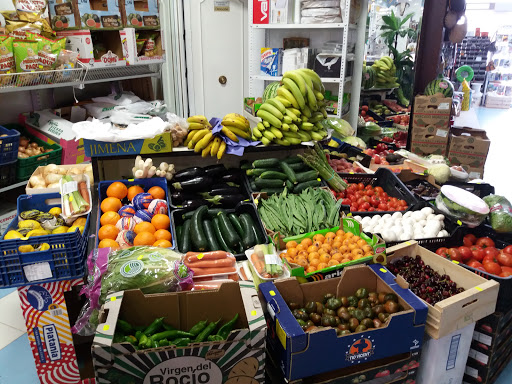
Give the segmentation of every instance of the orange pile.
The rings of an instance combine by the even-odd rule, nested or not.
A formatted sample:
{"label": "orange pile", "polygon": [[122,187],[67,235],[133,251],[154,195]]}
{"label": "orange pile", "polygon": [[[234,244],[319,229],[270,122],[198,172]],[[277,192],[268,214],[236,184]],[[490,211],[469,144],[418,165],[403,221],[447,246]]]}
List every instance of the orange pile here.
{"label": "orange pile", "polygon": [[369,256],[373,256],[373,249],[365,240],[349,232],[345,232],[340,229],[335,233],[330,231],[324,235],[318,233],[311,238],[303,239],[298,245],[296,241],[290,241],[286,243],[286,251],[280,254],[281,258],[285,258],[288,262],[297,264],[303,267],[306,273],[312,273],[336,265],[345,263],[365,257]]}

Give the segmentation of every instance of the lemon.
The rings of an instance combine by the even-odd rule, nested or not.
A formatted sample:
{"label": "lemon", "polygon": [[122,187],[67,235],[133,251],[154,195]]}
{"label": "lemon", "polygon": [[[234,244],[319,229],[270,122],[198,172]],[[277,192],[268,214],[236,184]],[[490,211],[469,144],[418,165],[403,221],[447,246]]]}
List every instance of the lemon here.
{"label": "lemon", "polygon": [[67,232],[75,232],[78,227],[81,233],[82,234],[83,234],[84,228],[84,226],[79,226],[73,225],[72,228],[71,226]]}
{"label": "lemon", "polygon": [[33,246],[31,245],[21,245],[23,246],[19,246],[18,251],[21,253],[34,252],[35,250]]}
{"label": "lemon", "polygon": [[77,218],[72,224],[72,226],[85,226],[86,222],[86,218],[80,217],[81,218]]}
{"label": "lemon", "polygon": [[37,251],[45,251],[50,249],[50,245],[47,243],[43,243],[41,244],[37,247]]}
{"label": "lemon", "polygon": [[56,217],[57,217],[62,213],[62,209],[59,207],[54,207],[49,210],[49,213]]}
{"label": "lemon", "polygon": [[42,229],[34,229],[27,233],[26,237],[33,237],[47,235],[49,234],[46,230]]}
{"label": "lemon", "polygon": [[24,236],[18,232],[14,230],[11,230],[5,234],[4,239],[5,240],[20,238]]}
{"label": "lemon", "polygon": [[28,228],[33,230],[37,229],[41,229],[41,227],[40,223],[34,220],[22,220],[24,221],[19,221],[18,226],[20,228]]}
{"label": "lemon", "polygon": [[70,227],[64,226],[60,226],[56,228],[52,231],[52,234],[59,234],[68,232],[69,228]]}

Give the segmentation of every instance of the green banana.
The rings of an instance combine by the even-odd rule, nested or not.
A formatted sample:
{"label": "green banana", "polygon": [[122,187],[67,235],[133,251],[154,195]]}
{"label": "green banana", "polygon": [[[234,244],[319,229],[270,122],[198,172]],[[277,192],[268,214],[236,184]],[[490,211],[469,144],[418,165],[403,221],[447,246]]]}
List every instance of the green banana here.
{"label": "green banana", "polygon": [[309,118],[310,117],[312,116],[312,112],[308,105],[305,105],[302,109],[303,115]]}
{"label": "green banana", "polygon": [[300,138],[287,137],[286,140],[291,143],[289,144],[296,145],[297,145],[301,143],[302,142]]}
{"label": "green banana", "polygon": [[271,130],[267,130],[262,133],[264,137],[268,139],[269,140],[274,140],[276,138],[274,134],[271,132],[269,131]]}
{"label": "green banana", "polygon": [[314,91],[315,95],[317,100],[320,101],[324,100],[324,96],[322,92],[316,91]]}
{"label": "green banana", "polygon": [[295,82],[289,78],[283,78],[282,81],[283,82],[286,89],[287,89],[292,93],[298,104],[300,109],[304,109],[305,103],[304,97],[299,88]]}
{"label": "green banana", "polygon": [[257,116],[263,119],[264,123],[266,121],[270,124],[275,126],[279,128],[281,127],[281,120],[279,119],[274,115],[266,110],[260,108],[257,112]]}
{"label": "green banana", "polygon": [[303,117],[302,115],[302,122],[309,122],[309,118],[308,117],[304,115]]}
{"label": "green banana", "polygon": [[271,142],[272,141],[266,138],[267,137],[263,137],[259,140],[266,146],[269,145]]}
{"label": "green banana", "polygon": [[286,108],[280,101],[275,98],[271,98],[265,101],[268,103],[269,103],[276,108],[283,114],[285,113]]}
{"label": "green banana", "polygon": [[297,125],[295,124],[290,124],[290,129],[292,132],[296,132],[300,130],[299,129]]}
{"label": "green banana", "polygon": [[307,97],[309,106],[312,110],[316,111],[318,108],[316,97],[312,89],[306,84]]}
{"label": "green banana", "polygon": [[261,138],[262,136],[262,134],[258,128],[258,126],[254,127],[253,126],[252,132],[253,136],[257,138]]}
{"label": "green banana", "polygon": [[289,115],[288,117],[288,113],[285,114],[287,115],[283,117],[283,122],[287,124],[291,124],[293,121],[293,120]]}
{"label": "green banana", "polygon": [[283,118],[283,114],[275,107],[267,102],[265,102],[260,106],[260,110],[264,110],[270,113],[280,120],[284,119]]}
{"label": "green banana", "polygon": [[317,129],[321,130],[323,129],[323,125],[319,122],[317,122],[314,124]]}
{"label": "green banana", "polygon": [[287,110],[291,111],[297,118],[300,117],[301,113],[301,111],[299,109],[295,108],[288,108]]}
{"label": "green banana", "polygon": [[277,139],[275,140],[274,140],[277,144],[285,146],[287,146],[291,145],[290,141],[289,141],[286,139]]}
{"label": "green banana", "polygon": [[264,129],[268,129],[270,127],[270,123],[268,121],[264,120],[262,120],[262,124],[264,125]]}
{"label": "green banana", "polygon": [[283,137],[283,133],[278,129],[275,127],[271,126],[270,130],[275,137],[279,139],[281,139]]}
{"label": "green banana", "polygon": [[289,138],[300,138],[299,134],[295,132],[285,131],[287,132],[283,132],[284,137]]}
{"label": "green banana", "polygon": [[314,125],[310,123],[306,122],[304,123],[302,123],[301,128],[303,130],[309,131],[313,130]]}
{"label": "green banana", "polygon": [[292,105],[290,101],[287,99],[279,95],[274,98],[276,99],[282,103],[286,108],[291,106]]}
{"label": "green banana", "polygon": [[306,68],[302,68],[297,70],[307,75],[312,79],[314,86],[315,90],[319,91],[323,93],[325,92],[325,89],[319,76],[316,72],[310,69]]}
{"label": "green banana", "polygon": [[294,108],[299,108],[299,104],[292,93],[287,89],[282,86],[278,88],[277,93],[280,96],[284,98],[289,101]]}
{"label": "green banana", "polygon": [[266,128],[263,123],[261,123],[261,122],[257,124],[257,126],[258,130],[262,131],[266,129]]}
{"label": "green banana", "polygon": [[302,72],[298,71],[296,71],[297,74],[302,77],[302,78],[306,84],[308,86],[312,89],[314,89],[314,87],[313,82],[311,77]]}
{"label": "green banana", "polygon": [[311,132],[311,136],[313,140],[317,141],[321,141],[324,137],[324,136],[317,132]]}
{"label": "green banana", "polygon": [[287,116],[286,116],[282,119],[286,122],[285,123],[291,124],[287,121],[286,117],[287,117],[293,122],[298,121],[298,119],[297,115],[293,113],[290,109],[286,109],[285,113],[286,113]]}
{"label": "green banana", "polygon": [[290,125],[286,123],[283,123],[281,127],[281,130],[285,131],[289,131],[290,129]]}
{"label": "green banana", "polygon": [[309,132],[299,130],[298,132],[297,132],[302,142],[309,141],[311,141],[311,134],[310,136]]}
{"label": "green banana", "polygon": [[326,118],[327,120],[328,115],[325,108],[320,108],[320,111],[323,115],[325,120]]}
{"label": "green banana", "polygon": [[299,73],[295,71],[288,71],[283,74],[283,78],[288,78],[293,81],[295,82],[301,93],[304,97],[306,94],[306,83],[305,81]]}

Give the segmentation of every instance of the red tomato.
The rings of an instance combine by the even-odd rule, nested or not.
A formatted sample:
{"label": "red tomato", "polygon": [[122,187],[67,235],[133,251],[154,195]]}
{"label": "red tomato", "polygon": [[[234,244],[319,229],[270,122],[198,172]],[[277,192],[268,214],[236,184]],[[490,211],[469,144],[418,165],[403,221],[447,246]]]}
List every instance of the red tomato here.
{"label": "red tomato", "polygon": [[342,200],[342,204],[345,205],[349,205],[351,204],[351,200],[347,198],[346,198]]}
{"label": "red tomato", "polygon": [[466,264],[470,267],[484,271],[485,271],[485,269],[481,263],[473,259]]}
{"label": "red tomato", "polygon": [[363,183],[359,183],[357,186],[360,191],[365,189],[365,185]]}
{"label": "red tomato", "polygon": [[502,267],[502,271],[507,272],[511,272],[512,274],[512,269],[511,267],[503,266]]}
{"label": "red tomato", "polygon": [[456,248],[451,248],[449,249],[448,250],[448,254],[452,261],[453,260],[460,262],[462,261],[462,257],[458,249]]}
{"label": "red tomato", "polygon": [[503,272],[499,264],[495,262],[489,262],[491,261],[488,262],[484,262],[483,265],[485,270],[489,273],[494,275],[498,275]]}
{"label": "red tomato", "polygon": [[463,244],[466,246],[470,247],[475,244],[477,240],[476,236],[472,234],[467,234],[469,235],[465,235],[463,239]]}
{"label": "red tomato", "polygon": [[380,198],[377,196],[372,196],[370,201],[372,206],[377,207],[380,203]]}
{"label": "red tomato", "polygon": [[498,263],[497,256],[496,256],[493,254],[487,254],[489,255],[485,255],[483,259],[482,264],[484,264],[488,262],[491,262]]}
{"label": "red tomato", "polygon": [[481,237],[483,238],[480,238],[476,241],[476,245],[480,246],[484,248],[489,247],[495,247],[495,244],[493,240],[488,237]]}
{"label": "red tomato", "polygon": [[512,254],[512,245],[510,245],[506,247],[503,250],[503,252],[507,253]]}
{"label": "red tomato", "polygon": [[498,253],[497,259],[500,265],[508,267],[512,267],[512,254],[511,254],[503,251]]}
{"label": "red tomato", "polygon": [[361,111],[361,116],[363,116],[363,117],[367,115],[367,112],[364,110]]}
{"label": "red tomato", "polygon": [[381,164],[381,160],[380,156],[376,155],[375,155],[371,158],[373,159],[375,164]]}
{"label": "red tomato", "polygon": [[436,249],[436,254],[441,255],[439,256],[447,257],[448,253],[448,248],[444,247],[443,247]]}
{"label": "red tomato", "polygon": [[462,246],[458,248],[458,249],[461,255],[463,261],[465,261],[471,259],[473,256],[473,254],[470,248],[466,246]]}
{"label": "red tomato", "polygon": [[388,208],[387,204],[384,203],[380,203],[378,206],[378,210],[381,211],[387,211],[388,209]]}
{"label": "red tomato", "polygon": [[371,207],[367,209],[369,210],[367,211],[371,212],[375,211],[375,208],[373,207]]}
{"label": "red tomato", "polygon": [[360,108],[364,111],[368,111],[369,107],[366,105],[364,105]]}
{"label": "red tomato", "polygon": [[344,199],[346,196],[346,191],[342,191],[338,192],[338,197]]}
{"label": "red tomato", "polygon": [[372,196],[374,195],[374,191],[371,189],[367,189],[365,193],[367,196]]}
{"label": "red tomato", "polygon": [[378,186],[374,188],[375,192],[382,193],[384,192],[382,188],[383,187]]}
{"label": "red tomato", "polygon": [[[370,209],[371,208],[369,203],[368,202],[364,202],[361,206],[361,209],[364,209],[365,211]],[[511,256],[512,258],[512,255],[510,255]]]}
{"label": "red tomato", "polygon": [[473,258],[477,261],[482,261],[485,255],[484,250],[479,246],[472,245],[470,248],[473,254]]}
{"label": "red tomato", "polygon": [[500,277],[504,277],[505,278],[511,276],[512,276],[512,273],[511,272],[503,271],[499,274]]}
{"label": "red tomato", "polygon": [[350,207],[350,211],[357,211],[357,206],[351,205]]}
{"label": "red tomato", "polygon": [[496,248],[492,246],[493,247],[488,247],[484,249],[485,256],[490,255],[494,256],[492,257],[497,257],[499,253],[499,252]]}

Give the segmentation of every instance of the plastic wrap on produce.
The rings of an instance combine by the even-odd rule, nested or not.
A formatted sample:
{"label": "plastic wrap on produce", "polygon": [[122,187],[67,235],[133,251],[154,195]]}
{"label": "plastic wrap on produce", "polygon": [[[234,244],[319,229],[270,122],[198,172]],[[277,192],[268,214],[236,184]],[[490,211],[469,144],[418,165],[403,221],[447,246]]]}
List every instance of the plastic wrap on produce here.
{"label": "plastic wrap on produce", "polygon": [[192,277],[193,273],[182,261],[182,254],[167,248],[141,246],[112,251],[108,248],[95,249],[89,256],[87,262],[88,275],[86,283],[80,293],[86,296],[87,300],[79,315],[78,320],[72,328],[73,333],[85,336],[94,334],[98,321],[99,310],[103,304],[107,295],[115,292],[133,289],[140,289],[144,294],[173,292],[190,289],[193,285]]}
{"label": "plastic wrap on produce", "polygon": [[304,24],[328,23],[340,23],[342,22],[342,18],[338,16],[325,16],[307,17],[303,16],[302,18],[301,16],[301,23]]}
{"label": "plastic wrap on produce", "polygon": [[335,0],[303,0],[301,4],[302,9],[317,8],[338,8],[338,10],[340,6],[340,2]]}
{"label": "plastic wrap on produce", "polygon": [[100,97],[92,98],[92,101],[99,103],[107,103],[119,106],[124,106],[135,103],[142,100],[137,96],[131,92],[123,92],[120,94],[112,94],[108,96],[104,96]]}
{"label": "plastic wrap on produce", "polygon": [[303,9],[301,13],[302,17],[315,17],[334,16],[338,16],[342,13],[339,7],[336,8],[321,8]]}

